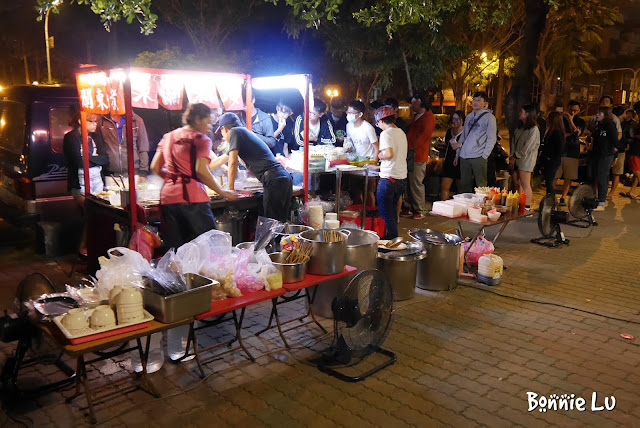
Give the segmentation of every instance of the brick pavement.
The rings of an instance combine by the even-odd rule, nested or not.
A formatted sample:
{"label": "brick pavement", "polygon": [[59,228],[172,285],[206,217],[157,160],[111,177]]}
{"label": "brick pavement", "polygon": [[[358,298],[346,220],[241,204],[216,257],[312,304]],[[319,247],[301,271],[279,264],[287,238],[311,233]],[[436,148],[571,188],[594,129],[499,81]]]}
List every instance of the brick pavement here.
{"label": "brick pavement", "polygon": [[[449,292],[419,292],[414,299],[397,303],[394,324],[384,346],[397,353],[399,362],[362,383],[346,384],[319,372],[309,362],[332,338],[312,328],[289,333],[293,348],[285,351],[273,330],[260,337],[251,336],[265,324],[270,309],[266,304],[247,311],[246,342],[258,360],[253,364],[237,353],[206,365],[210,375],[202,381],[197,378],[193,361],[177,365],[168,364],[150,376],[165,398],[156,400],[140,391],[98,405],[98,418],[104,426],[258,426],[510,426],[639,426],[640,403],[638,341],[621,339],[620,332],[640,337],[640,305],[639,256],[634,243],[639,239],[640,209],[635,201],[616,197],[604,213],[594,213],[600,225],[590,230],[562,226],[571,245],[553,250],[527,242],[538,234],[534,218],[509,225],[498,244],[497,253],[502,256],[507,267],[501,286],[476,288],[463,286]],[[81,426],[87,424],[84,398],[66,406],[63,398],[71,394],[70,390],[12,404],[12,414],[32,426]],[[70,268],[67,259],[52,261],[35,256],[25,265],[24,258],[30,255],[24,251],[2,258],[0,269],[1,296],[10,296],[17,280],[32,270],[49,271],[56,280],[64,279],[63,270]],[[570,394],[586,398],[587,411],[528,411],[527,390],[544,396]],[[88,375],[98,383],[122,374],[112,373],[113,366],[131,370],[126,356],[106,367],[93,368]],[[402,220],[401,230],[417,226],[453,230],[457,223],[431,217],[422,221]],[[615,410],[591,412],[591,393],[596,391],[600,406],[606,396],[616,396]],[[40,366],[25,372],[25,378],[52,376],[50,367]],[[2,344],[1,350],[9,352],[14,344]],[[213,332],[205,340],[216,340],[219,335]],[[6,426],[20,426],[8,420]],[[542,301],[558,305],[531,302]]]}

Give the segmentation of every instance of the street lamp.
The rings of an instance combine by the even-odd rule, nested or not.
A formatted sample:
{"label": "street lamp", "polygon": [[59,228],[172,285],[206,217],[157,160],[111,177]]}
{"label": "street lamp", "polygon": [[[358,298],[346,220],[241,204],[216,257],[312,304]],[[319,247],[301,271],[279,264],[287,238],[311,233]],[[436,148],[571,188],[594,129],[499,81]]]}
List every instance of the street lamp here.
{"label": "street lamp", "polygon": [[45,33],[46,58],[47,60],[48,84],[52,83],[51,67],[50,60],[50,47],[49,30],[48,26],[49,22],[49,15],[52,9],[54,9],[61,4],[62,4],[62,0],[54,0],[51,4],[46,6],[45,21],[44,27]]}
{"label": "street lamp", "polygon": [[640,69],[622,68],[616,68],[614,69],[608,69],[598,70],[597,69],[596,74],[602,74],[613,71],[630,71],[633,73],[633,77],[630,86],[630,92],[633,92],[635,89],[636,78],[639,71],[640,73]]}

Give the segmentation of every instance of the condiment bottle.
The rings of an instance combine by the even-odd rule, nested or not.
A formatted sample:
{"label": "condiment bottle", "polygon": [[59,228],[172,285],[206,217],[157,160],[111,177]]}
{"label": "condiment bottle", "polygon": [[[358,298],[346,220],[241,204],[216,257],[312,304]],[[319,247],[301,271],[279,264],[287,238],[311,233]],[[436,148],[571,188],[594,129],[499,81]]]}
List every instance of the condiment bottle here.
{"label": "condiment bottle", "polygon": [[526,193],[523,192],[520,196],[518,213],[524,213],[526,205]]}
{"label": "condiment bottle", "polygon": [[504,206],[506,205],[507,193],[506,189],[502,191],[501,196],[501,200],[500,204]]}
{"label": "condiment bottle", "polygon": [[520,195],[518,191],[516,191],[514,195],[514,199],[511,212],[513,213],[517,213],[518,209],[519,199],[520,201]]}

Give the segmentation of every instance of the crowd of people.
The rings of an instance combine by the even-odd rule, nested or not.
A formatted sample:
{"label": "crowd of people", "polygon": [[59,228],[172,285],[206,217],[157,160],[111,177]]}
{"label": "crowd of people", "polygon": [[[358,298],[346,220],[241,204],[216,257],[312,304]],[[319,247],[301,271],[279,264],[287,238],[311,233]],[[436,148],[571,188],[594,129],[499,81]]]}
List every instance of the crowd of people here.
{"label": "crowd of people", "polygon": [[[167,133],[160,142],[153,160],[149,163],[149,143],[143,119],[133,114],[134,163],[141,182],[150,170],[164,179],[160,203],[165,222],[171,223],[169,239],[175,247],[215,226],[204,184],[228,199],[236,199],[234,184],[240,162],[264,185],[263,211],[266,216],[286,222],[289,216],[292,193],[292,178],[276,157],[288,155],[302,146],[304,131],[308,126],[310,144],[342,147],[360,158],[380,161],[380,172],[374,201],[386,227],[385,240],[398,236],[397,225],[400,215],[421,220],[426,214],[425,180],[436,119],[431,109],[431,99],[421,94],[411,96],[411,118],[407,121],[400,117],[398,99],[392,98],[367,105],[358,99],[348,102],[341,96],[332,98],[328,107],[321,99],[315,98],[306,123],[302,114],[293,119],[294,110],[282,100],[275,107],[275,112],[268,114],[255,106],[255,98],[249,103],[251,130],[247,130],[244,119],[229,111],[218,117],[204,104],[190,105],[183,117],[183,127]],[[627,164],[635,176],[630,189],[620,195],[635,199],[640,171],[640,130],[636,118],[640,103],[636,103],[635,108],[612,107],[613,99],[603,95],[596,115],[587,122],[581,118],[581,107],[579,101],[569,101],[566,111],[560,103],[545,117],[534,104],[521,106],[519,113],[519,123],[512,135],[508,157],[500,145],[496,118],[488,106],[488,95],[481,90],[472,95],[472,112],[455,111],[450,117],[449,127],[440,150],[441,162],[435,172],[441,179],[440,196],[444,201],[450,197],[454,183],[456,192],[473,192],[474,188],[496,184],[496,169],[509,169],[515,188],[526,195],[526,210],[530,209],[532,197],[532,175],[542,173],[548,193],[559,194],[559,205],[565,205],[572,182],[585,177],[578,176],[581,154],[587,153],[586,180],[591,181],[596,189],[600,211],[616,191]],[[89,159],[92,191],[99,191],[102,185],[101,175],[125,175],[127,167],[126,135],[123,116],[89,115],[87,122],[91,155]],[[81,140],[78,115],[73,121],[74,129],[65,136],[64,150],[69,166],[69,190],[80,199],[84,193]],[[223,189],[213,178],[210,171],[225,164],[229,187]],[[226,144],[226,152],[219,157],[212,153],[212,135],[219,135]],[[502,165],[496,166],[496,150],[506,158]],[[556,192],[556,180],[564,179],[562,189]],[[212,121],[217,120],[217,130],[214,134]],[[609,188],[609,174],[614,178]]]}

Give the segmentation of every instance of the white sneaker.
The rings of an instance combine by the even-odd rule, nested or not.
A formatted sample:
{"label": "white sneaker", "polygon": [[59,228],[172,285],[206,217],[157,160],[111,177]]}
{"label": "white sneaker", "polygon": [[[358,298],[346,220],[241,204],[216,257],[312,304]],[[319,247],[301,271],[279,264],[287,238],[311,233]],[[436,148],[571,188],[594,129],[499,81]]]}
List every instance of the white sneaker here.
{"label": "white sneaker", "polygon": [[599,204],[598,207],[593,210],[594,211],[604,211],[605,209],[604,203],[603,205]]}

